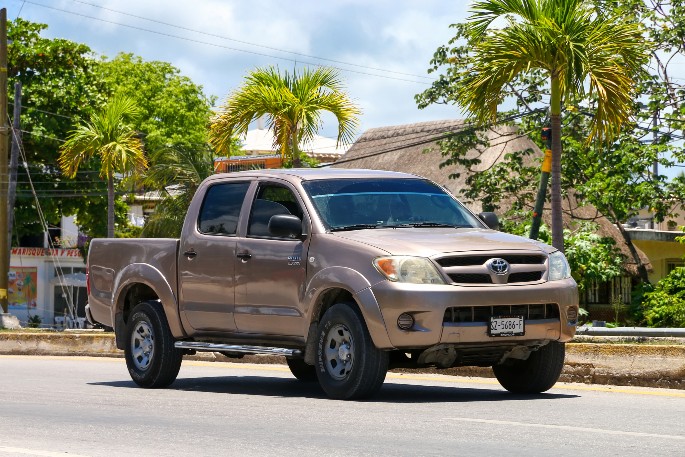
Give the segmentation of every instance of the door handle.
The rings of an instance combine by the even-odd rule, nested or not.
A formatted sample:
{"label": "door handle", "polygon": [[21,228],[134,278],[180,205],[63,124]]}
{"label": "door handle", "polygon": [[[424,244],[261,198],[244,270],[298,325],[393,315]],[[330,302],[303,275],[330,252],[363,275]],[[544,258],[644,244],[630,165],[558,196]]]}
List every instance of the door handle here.
{"label": "door handle", "polygon": [[242,259],[244,261],[249,259],[253,256],[247,251],[241,251],[236,254],[238,258]]}
{"label": "door handle", "polygon": [[191,250],[186,251],[182,254],[185,256],[189,258],[193,258],[197,256],[197,253],[193,250],[195,249],[191,249]]}

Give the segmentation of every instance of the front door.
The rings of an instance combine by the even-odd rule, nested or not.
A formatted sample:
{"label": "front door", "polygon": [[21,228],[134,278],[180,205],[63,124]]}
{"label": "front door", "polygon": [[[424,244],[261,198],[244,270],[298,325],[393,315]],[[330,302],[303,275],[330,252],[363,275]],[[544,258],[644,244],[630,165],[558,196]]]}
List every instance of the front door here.
{"label": "front door", "polygon": [[298,239],[273,237],[268,230],[268,222],[271,216],[279,214],[293,214],[303,220],[302,206],[291,189],[278,183],[261,183],[251,207],[246,236],[239,238],[237,247],[235,320],[239,332],[297,336],[303,336],[304,317],[301,305],[306,281],[306,256],[308,243]]}

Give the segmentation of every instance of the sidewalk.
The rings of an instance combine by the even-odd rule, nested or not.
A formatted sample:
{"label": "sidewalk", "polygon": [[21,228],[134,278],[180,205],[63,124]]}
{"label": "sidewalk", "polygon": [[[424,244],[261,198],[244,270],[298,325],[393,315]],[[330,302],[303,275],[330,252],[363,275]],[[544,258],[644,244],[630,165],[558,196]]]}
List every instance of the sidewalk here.
{"label": "sidewalk", "polygon": [[[591,337],[579,337],[566,345],[566,364],[560,380],[566,382],[654,387],[678,389],[685,389],[685,344],[676,339],[654,339],[654,344],[637,344],[625,343],[626,339]],[[0,335],[0,355],[83,356],[123,357],[123,351],[116,350],[113,334],[99,331],[29,332],[2,331]],[[200,353],[186,358],[210,361],[222,361],[285,364],[285,358],[273,356],[246,356],[241,359],[229,359],[219,353]],[[490,368],[472,367],[461,367],[444,370],[426,369],[406,371],[485,377],[493,376]]]}

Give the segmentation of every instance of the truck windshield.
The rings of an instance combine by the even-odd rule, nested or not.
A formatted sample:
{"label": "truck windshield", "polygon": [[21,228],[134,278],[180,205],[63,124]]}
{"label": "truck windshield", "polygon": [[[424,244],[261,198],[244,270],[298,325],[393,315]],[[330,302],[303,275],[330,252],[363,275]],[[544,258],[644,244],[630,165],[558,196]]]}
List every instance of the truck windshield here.
{"label": "truck windshield", "polygon": [[334,231],[389,227],[397,228],[412,227],[471,227],[484,228],[483,224],[451,196],[438,186],[430,181],[421,179],[365,179],[337,179],[305,181],[303,186],[309,195],[321,218],[329,230]]}

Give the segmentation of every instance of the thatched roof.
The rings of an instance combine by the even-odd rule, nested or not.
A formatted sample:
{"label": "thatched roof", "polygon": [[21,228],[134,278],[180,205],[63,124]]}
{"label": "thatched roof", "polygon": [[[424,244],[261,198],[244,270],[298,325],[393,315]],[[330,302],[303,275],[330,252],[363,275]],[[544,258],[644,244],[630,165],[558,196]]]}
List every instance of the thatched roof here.
{"label": "thatched roof", "polygon": [[[423,176],[444,186],[457,196],[461,195],[460,190],[464,188],[468,173],[465,169],[458,169],[456,164],[440,168],[439,164],[446,160],[436,142],[446,134],[455,132],[465,127],[464,120],[443,120],[369,129],[350,147],[345,155],[331,166],[342,168],[362,168],[406,172]],[[535,143],[512,126],[501,126],[490,129],[486,133],[490,146],[482,151],[470,151],[466,156],[472,158],[477,156],[482,162],[474,170],[479,171],[487,169],[494,164],[502,161],[507,153],[529,149],[533,151],[528,160],[536,160],[544,155]],[[636,275],[636,266],[630,257],[630,253],[617,227],[590,205],[586,204],[580,205],[571,193],[563,201],[565,227],[572,227],[575,221],[584,220],[594,221],[598,224],[600,235],[613,237],[626,258],[625,269]],[[481,205],[477,202],[464,202],[475,212],[482,211]],[[546,205],[543,214],[543,220],[550,225],[550,206]],[[651,270],[651,265],[648,258],[640,251],[643,263]],[[510,203],[502,202],[502,212],[510,208]],[[460,173],[459,178],[449,179],[450,174]]]}

